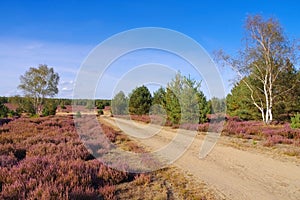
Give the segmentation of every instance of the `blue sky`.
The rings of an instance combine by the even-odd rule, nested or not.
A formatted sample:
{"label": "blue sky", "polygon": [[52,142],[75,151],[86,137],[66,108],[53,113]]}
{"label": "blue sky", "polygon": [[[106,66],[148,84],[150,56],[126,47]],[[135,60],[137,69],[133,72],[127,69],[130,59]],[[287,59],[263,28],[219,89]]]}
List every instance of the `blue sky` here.
{"label": "blue sky", "polygon": [[[78,70],[84,60],[92,49],[96,47],[99,43],[115,34],[134,28],[147,27],[162,27],[178,31],[194,39],[210,54],[215,50],[222,49],[232,54],[236,52],[241,46],[241,39],[243,35],[243,22],[248,14],[261,14],[266,17],[274,16],[279,19],[287,35],[291,38],[300,38],[300,14],[298,1],[281,1],[277,0],[267,1],[258,0],[232,1],[109,1],[64,1],[60,0],[44,1],[27,1],[1,0],[0,5],[0,65],[1,69],[0,90],[0,96],[9,96],[21,93],[17,89],[19,78],[30,67],[35,67],[39,64],[47,64],[60,74],[61,79],[59,87],[60,91],[58,97],[71,97]],[[98,98],[109,98],[113,95],[112,90],[114,80],[120,78],[120,71],[117,65],[110,69],[106,83],[99,82],[101,91],[96,94]],[[146,62],[145,55],[157,57],[158,51],[147,51],[129,55],[129,57],[120,59],[117,63],[121,66],[134,67],[133,63],[140,63]],[[232,78],[231,71],[221,69],[227,94],[230,90],[231,86],[228,79]],[[177,60],[171,56],[161,55],[157,61],[170,58],[172,65],[176,65]],[[178,68],[184,75],[191,74],[193,78],[199,79],[197,75],[193,76],[192,71]],[[178,61],[178,65],[183,64],[182,60]],[[104,85],[108,83],[112,85],[111,87]]]}

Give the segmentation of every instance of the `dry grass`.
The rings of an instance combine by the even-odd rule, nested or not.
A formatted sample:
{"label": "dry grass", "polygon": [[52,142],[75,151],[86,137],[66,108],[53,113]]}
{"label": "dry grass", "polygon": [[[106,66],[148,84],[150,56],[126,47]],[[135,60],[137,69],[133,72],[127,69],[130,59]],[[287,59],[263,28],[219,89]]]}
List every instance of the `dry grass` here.
{"label": "dry grass", "polygon": [[[116,195],[117,199],[129,199],[140,200],[147,199],[151,200],[174,199],[198,199],[202,200],[215,199],[220,199],[216,194],[203,183],[200,183],[193,178],[194,175],[188,174],[177,168],[170,166],[170,167],[163,169],[151,173],[143,174],[135,174],[133,177],[133,181],[120,184],[116,186]],[[127,136],[123,135],[117,127],[113,127],[116,132],[117,130],[119,134],[115,143],[118,147],[128,151],[141,152],[147,151],[142,147],[138,146],[134,141],[130,140]],[[107,126],[110,124],[100,121]]]}
{"label": "dry grass", "polygon": [[192,175],[185,175],[185,173],[178,169],[174,167],[170,167],[168,168],[162,169],[147,175],[139,175],[135,180],[131,182],[118,185],[116,189],[116,195],[118,199],[129,199],[140,200],[145,199],[149,200],[156,199],[158,200],[163,199],[185,199],[189,200],[196,199],[203,200],[216,199],[220,199],[216,194],[203,183],[200,183],[195,180]]}

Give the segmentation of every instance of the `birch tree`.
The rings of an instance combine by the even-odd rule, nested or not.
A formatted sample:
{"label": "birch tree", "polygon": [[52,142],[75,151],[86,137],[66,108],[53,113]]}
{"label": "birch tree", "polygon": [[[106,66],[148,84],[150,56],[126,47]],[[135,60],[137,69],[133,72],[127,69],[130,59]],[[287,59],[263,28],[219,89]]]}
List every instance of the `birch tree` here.
{"label": "birch tree", "polygon": [[45,97],[49,96],[52,97],[58,93],[58,88],[59,76],[58,74],[54,72],[53,68],[50,68],[46,65],[40,65],[38,66],[40,67],[36,68],[31,67],[28,71],[24,72],[26,73],[20,77],[20,82],[19,88],[24,91],[25,95],[31,98],[36,115],[37,114],[41,115],[42,113],[42,108],[43,102]]}
{"label": "birch tree", "polygon": [[[265,123],[270,123],[273,119],[273,106],[276,99],[294,89],[295,88],[297,80],[293,86],[288,88],[283,85],[278,86],[279,80],[280,74],[286,72],[291,67],[291,63],[296,62],[296,42],[290,42],[285,35],[281,26],[275,18],[264,19],[259,15],[254,16],[249,16],[246,21],[245,26],[246,34],[244,40],[245,44],[244,49],[240,50],[237,56],[233,57],[226,54],[221,50],[217,53],[218,59],[224,66],[229,66],[237,73],[238,77],[237,81],[242,81],[246,86],[250,92],[250,98],[254,106],[260,111],[262,119]],[[293,80],[285,80],[289,82]]]}

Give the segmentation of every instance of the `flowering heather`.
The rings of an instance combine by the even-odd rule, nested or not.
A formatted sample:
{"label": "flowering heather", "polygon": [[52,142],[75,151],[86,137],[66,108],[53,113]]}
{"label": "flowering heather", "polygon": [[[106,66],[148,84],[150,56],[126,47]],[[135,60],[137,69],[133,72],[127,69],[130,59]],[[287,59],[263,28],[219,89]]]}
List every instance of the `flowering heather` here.
{"label": "flowering heather", "polygon": [[249,139],[261,140],[265,140],[264,146],[271,146],[275,144],[292,144],[299,145],[300,137],[300,129],[292,129],[288,123],[273,125],[274,124],[266,125],[262,122],[258,121],[240,121],[233,118],[229,118],[223,130],[223,135],[235,135],[242,138]]}
{"label": "flowering heather", "polygon": [[226,122],[219,121],[217,116],[209,115],[210,122],[200,124],[186,123],[178,125],[173,125],[168,121],[164,121],[164,123],[161,123],[163,119],[161,116],[143,115],[130,115],[132,116],[124,115],[120,116],[114,116],[117,117],[139,121],[146,123],[151,123],[169,126],[171,126],[174,128],[181,128],[194,131],[205,132],[209,131],[212,132],[218,132],[222,131],[222,134],[227,136],[231,135],[246,139],[264,140],[264,146],[271,146],[277,144],[293,144],[299,146],[300,142],[300,129],[292,129],[289,123],[275,124],[266,125],[260,121],[243,121],[235,117],[226,117]]}
{"label": "flowering heather", "polygon": [[[132,179],[130,174],[112,169],[104,165],[94,158],[86,149],[81,142],[76,132],[72,116],[60,117],[52,117],[46,117],[33,119],[29,118],[19,118],[1,126],[0,127],[0,199],[104,199],[115,199],[115,185]],[[117,135],[109,128],[103,128],[107,133],[110,140],[116,140]]]}
{"label": "flowering heather", "polygon": [[156,124],[158,125],[162,125],[171,126],[171,122],[170,121],[166,119],[166,117],[159,115],[114,115],[114,117],[126,119],[130,120],[129,119],[146,123]]}

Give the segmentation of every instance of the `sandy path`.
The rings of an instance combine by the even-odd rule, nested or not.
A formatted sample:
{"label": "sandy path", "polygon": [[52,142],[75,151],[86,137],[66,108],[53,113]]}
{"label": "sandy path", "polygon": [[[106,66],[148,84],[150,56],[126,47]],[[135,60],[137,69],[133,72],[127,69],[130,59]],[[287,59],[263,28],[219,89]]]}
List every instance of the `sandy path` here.
{"label": "sandy path", "polygon": [[[188,149],[174,164],[188,173],[192,174],[196,178],[203,181],[216,191],[220,195],[227,199],[287,199],[300,199],[300,166],[292,162],[278,160],[256,152],[249,152],[240,150],[218,143],[210,154],[205,159],[199,159],[199,151],[203,140],[203,136],[197,135],[191,146]],[[132,124],[129,120],[110,118],[100,118],[115,127],[117,122],[121,126],[125,133],[130,131],[130,137],[151,150],[156,150],[168,144],[173,139],[176,134],[176,130],[168,128],[164,128],[158,132],[157,129],[160,127],[153,125],[146,125],[139,123]],[[181,131],[187,137],[192,137],[190,131]],[[132,133],[141,134],[143,138],[134,137]],[[150,133],[152,131],[156,131],[156,134]],[[178,148],[182,145],[178,143]],[[149,138],[145,137],[149,134]]]}

